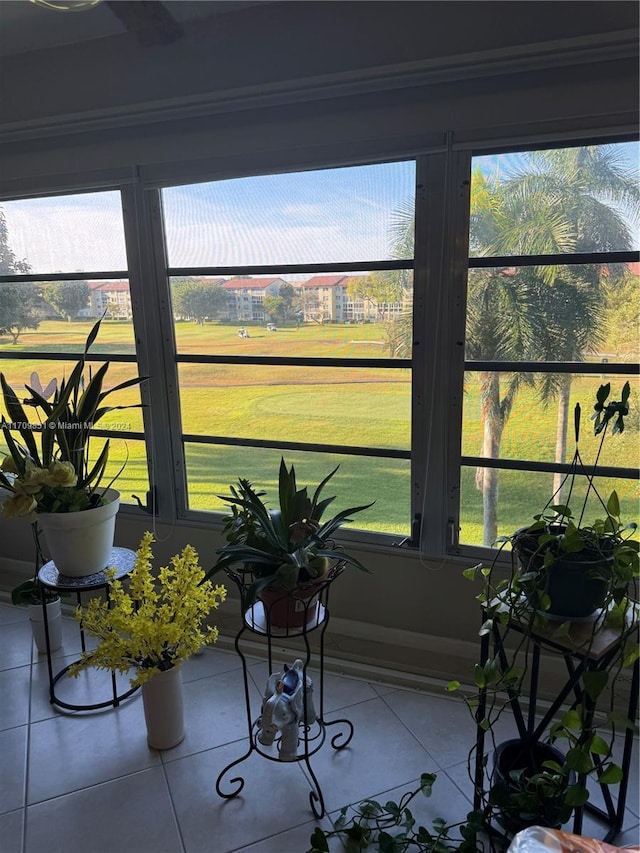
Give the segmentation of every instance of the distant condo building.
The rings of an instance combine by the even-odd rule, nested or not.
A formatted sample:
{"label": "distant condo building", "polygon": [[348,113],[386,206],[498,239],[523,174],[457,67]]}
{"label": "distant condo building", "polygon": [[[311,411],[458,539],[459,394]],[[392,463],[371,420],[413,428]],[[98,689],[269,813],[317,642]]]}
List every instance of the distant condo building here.
{"label": "distant condo building", "polygon": [[[386,321],[394,318],[411,308],[412,296],[410,291],[401,302],[379,303],[358,293],[356,287],[359,277],[346,275],[317,275],[305,281],[288,283],[281,277],[239,277],[225,280],[202,278],[203,282],[215,281],[227,292],[227,304],[217,314],[220,321],[244,323],[266,323],[271,319],[264,305],[265,297],[277,297],[283,284],[291,284],[295,291],[296,314],[302,322],[322,323],[326,322],[349,323]],[[132,313],[129,285],[127,281],[104,281],[88,281],[90,295],[88,307],[80,312],[79,316],[98,318],[106,312],[106,316],[113,319],[131,319]]]}
{"label": "distant condo building", "polygon": [[230,321],[263,323],[267,321],[267,314],[264,308],[264,300],[266,296],[277,296],[281,286],[286,281],[277,277],[242,277],[219,282],[228,294],[227,310],[221,315],[221,319],[226,319]]}
{"label": "distant condo building", "polygon": [[[402,301],[380,305],[374,300],[355,295],[352,286],[360,277],[344,275],[318,275],[301,282],[290,282],[296,293],[297,314],[303,322],[338,322],[370,322],[392,319],[411,307],[411,294]],[[285,280],[277,277],[246,278],[231,279],[221,283],[229,297],[227,308],[221,318],[229,321],[263,323],[270,319],[264,307],[264,301],[266,296],[277,296]]]}
{"label": "distant condo building", "polygon": [[84,316],[96,319],[106,313],[107,317],[113,319],[123,319],[130,320],[132,316],[131,298],[128,281],[110,281],[106,280],[98,281],[93,280],[87,282],[89,289],[89,303],[86,309],[81,310],[78,316]]}

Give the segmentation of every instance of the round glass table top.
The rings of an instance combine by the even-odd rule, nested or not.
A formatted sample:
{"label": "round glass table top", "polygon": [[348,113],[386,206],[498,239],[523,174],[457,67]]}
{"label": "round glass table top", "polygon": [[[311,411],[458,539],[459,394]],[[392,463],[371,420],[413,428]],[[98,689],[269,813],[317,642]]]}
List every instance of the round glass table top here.
{"label": "round glass table top", "polygon": [[[123,578],[129,574],[133,568],[136,556],[136,552],[126,548],[114,547],[111,552],[111,556],[108,566],[102,571],[84,576],[74,577],[64,575],[59,572],[53,560],[48,562],[38,571],[38,579],[44,586],[60,590],[75,590],[88,589],[93,587],[106,586],[111,580]],[[110,568],[115,569],[115,575],[108,579],[105,572]]]}

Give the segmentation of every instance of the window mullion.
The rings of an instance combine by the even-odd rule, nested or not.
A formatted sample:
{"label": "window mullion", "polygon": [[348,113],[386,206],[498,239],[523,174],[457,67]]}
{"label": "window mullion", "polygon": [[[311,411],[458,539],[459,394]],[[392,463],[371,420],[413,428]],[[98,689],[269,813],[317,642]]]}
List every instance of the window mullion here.
{"label": "window mullion", "polygon": [[140,387],[145,406],[143,410],[150,488],[155,492],[154,513],[159,520],[173,522],[177,514],[175,472],[180,466],[174,462],[174,448],[171,425],[174,416],[170,395],[177,388],[175,359],[171,357],[171,314],[169,308],[168,287],[164,273],[166,266],[161,263],[164,256],[161,218],[157,213],[159,192],[146,193],[141,185],[123,188],[123,211],[129,261],[134,330],[137,344],[140,374],[150,378]]}
{"label": "window mullion", "polygon": [[[459,456],[459,426],[450,422],[460,420],[463,360],[455,330],[455,322],[464,300],[458,291],[465,276],[460,274],[460,252],[466,270],[466,234],[468,211],[468,155],[442,152],[419,158],[417,176],[414,302],[414,377],[412,444],[413,515],[420,514],[422,521],[421,550],[428,555],[442,555],[449,544],[449,522],[450,514],[447,464],[450,442],[456,447]],[[466,169],[467,188],[461,184],[460,174]]]}
{"label": "window mullion", "polygon": [[448,297],[448,338],[440,356],[445,358],[448,372],[449,392],[443,399],[447,399],[445,448],[446,452],[446,481],[442,492],[446,501],[446,514],[442,526],[446,536],[443,552],[457,553],[460,522],[460,451],[462,442],[463,399],[464,387],[466,316],[466,300],[468,273],[471,156],[469,152],[460,151],[452,154],[449,172],[448,195],[448,242],[449,250],[446,280],[442,282]]}

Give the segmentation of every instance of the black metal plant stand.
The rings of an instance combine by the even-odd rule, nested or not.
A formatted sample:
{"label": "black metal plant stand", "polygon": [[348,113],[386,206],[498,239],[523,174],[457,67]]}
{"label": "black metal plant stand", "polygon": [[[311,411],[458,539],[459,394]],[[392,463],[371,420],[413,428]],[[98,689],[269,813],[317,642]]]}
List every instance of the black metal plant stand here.
{"label": "black metal plant stand", "polygon": [[[235,639],[235,649],[242,662],[249,744],[246,753],[226,766],[216,780],[216,791],[223,799],[232,799],[242,791],[246,780],[241,776],[233,776],[227,783],[235,788],[228,792],[222,791],[223,779],[232,769],[246,760],[254,751],[270,761],[280,761],[281,735],[277,736],[271,752],[260,741],[262,708],[259,716],[254,718],[251,707],[247,661],[240,647],[240,642],[246,631],[266,638],[269,675],[273,673],[272,641],[290,638],[301,638],[305,650],[298,655],[303,662],[302,685],[306,684],[307,672],[312,656],[309,634],[319,629],[318,673],[315,677],[318,689],[313,691],[316,710],[315,719],[312,723],[307,692],[303,689],[303,714],[298,726],[298,739],[297,754],[291,760],[304,762],[313,786],[309,796],[311,810],[319,820],[326,812],[323,794],[310,762],[311,757],[321,749],[327,737],[327,729],[336,725],[343,728],[329,740],[333,749],[341,750],[347,747],[353,736],[353,725],[349,720],[341,719],[328,722],[324,719],[324,635],[329,622],[328,598],[331,585],[343,570],[345,564],[340,562],[333,566],[324,580],[309,587],[304,598],[284,592],[275,594],[275,601],[264,594],[266,600],[258,600],[250,607],[242,610],[242,626]],[[227,569],[226,574],[238,586],[243,602],[250,582],[248,576]],[[286,603],[303,624],[294,624],[294,620],[282,625],[275,613]]]}
{"label": "black metal plant stand", "polygon": [[[590,697],[584,686],[584,678],[587,673],[606,672],[626,641],[637,637],[639,624],[636,613],[623,632],[602,628],[593,642],[588,642],[592,626],[587,622],[574,622],[569,636],[558,639],[553,637],[552,628],[544,629],[532,636],[532,661],[529,676],[528,708],[525,714],[517,691],[511,691],[509,696],[511,709],[519,737],[523,742],[533,744],[546,741],[555,716],[565,702],[571,701],[571,709],[581,704],[584,708],[586,728],[595,727],[596,701]],[[582,833],[582,824],[585,811],[603,823],[607,829],[603,840],[610,844],[622,830],[631,765],[634,731],[628,727],[625,732],[621,766],[623,777],[617,788],[617,804],[613,799],[609,785],[599,783],[605,808],[601,808],[590,802],[574,808],[573,832],[578,835]],[[563,659],[568,679],[539,719],[538,688],[541,671],[541,653],[543,649],[558,655]],[[494,619],[491,633],[484,634],[481,641],[481,667],[488,661],[492,644],[503,668],[507,667],[505,641],[510,629],[523,634],[523,627],[515,620],[510,620],[507,625],[501,625]],[[484,776],[486,772],[485,731],[478,725],[476,743],[474,809],[483,808],[482,791],[486,789]],[[631,690],[627,708],[627,719],[634,721],[638,708],[639,660],[633,665]],[[485,717],[486,699],[486,688],[480,688],[476,719],[481,720]],[[585,775],[578,774],[578,783],[585,784]],[[599,766],[600,756],[593,755],[594,762]]]}
{"label": "black metal plant stand", "polygon": [[[123,548],[113,548],[109,564],[110,568],[116,568],[115,578],[108,579],[104,571],[81,577],[72,577],[60,574],[54,562],[49,560],[38,572],[38,578],[42,587],[41,596],[48,670],[50,703],[62,709],[73,711],[88,711],[117,706],[136,691],[137,687],[131,688],[120,694],[118,692],[115,673],[111,672],[111,696],[107,700],[88,704],[77,704],[66,702],[56,695],[55,687],[77,661],[65,666],[54,675],[46,603],[46,591],[50,590],[59,593],[75,593],[78,605],[80,605],[82,593],[93,593],[103,588],[108,602],[111,579],[121,579],[129,574],[133,568],[136,556],[134,551]],[[86,651],[85,635],[81,625],[79,628],[82,652]]]}

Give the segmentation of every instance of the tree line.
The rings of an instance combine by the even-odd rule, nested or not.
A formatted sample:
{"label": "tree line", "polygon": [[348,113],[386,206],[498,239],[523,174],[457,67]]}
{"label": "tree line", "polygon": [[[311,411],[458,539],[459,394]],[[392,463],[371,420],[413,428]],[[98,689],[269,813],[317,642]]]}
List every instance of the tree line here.
{"label": "tree line", "polygon": [[[203,280],[195,277],[183,278],[176,277],[171,280],[171,290],[174,319],[190,320],[202,325],[208,320],[215,320],[227,313],[229,305],[229,294],[219,282]],[[277,295],[266,295],[262,303],[262,308],[267,316],[272,322],[282,325],[290,324],[296,319],[301,308],[295,288],[287,283],[281,283]]]}

